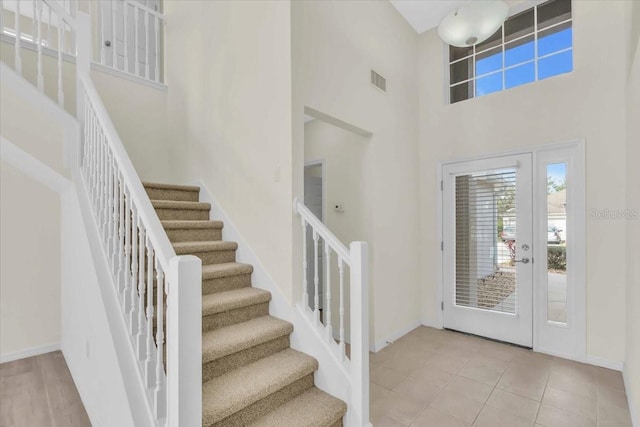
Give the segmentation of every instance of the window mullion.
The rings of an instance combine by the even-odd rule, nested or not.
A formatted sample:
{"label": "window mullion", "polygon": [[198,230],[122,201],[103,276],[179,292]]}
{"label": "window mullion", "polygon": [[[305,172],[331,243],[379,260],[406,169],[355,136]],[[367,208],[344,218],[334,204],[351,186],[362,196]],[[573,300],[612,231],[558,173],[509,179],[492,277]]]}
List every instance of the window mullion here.
{"label": "window mullion", "polygon": [[506,90],[506,72],[505,74],[506,60],[505,39],[505,25],[503,24],[501,28],[502,36],[502,90]]}
{"label": "window mullion", "polygon": [[534,6],[534,60],[535,58],[534,65],[534,81],[538,81],[538,15],[538,6]]}

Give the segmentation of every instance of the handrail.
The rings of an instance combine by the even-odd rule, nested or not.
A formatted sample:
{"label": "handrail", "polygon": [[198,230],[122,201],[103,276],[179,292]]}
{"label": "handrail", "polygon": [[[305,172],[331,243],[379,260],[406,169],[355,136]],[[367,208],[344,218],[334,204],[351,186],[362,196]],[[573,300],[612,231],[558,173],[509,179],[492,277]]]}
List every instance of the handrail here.
{"label": "handrail", "polygon": [[294,198],[294,212],[300,215],[308,224],[312,226],[315,231],[330,245],[335,252],[339,254],[346,264],[351,265],[351,257],[348,249],[307,207],[298,198]]}
{"label": "handrail", "polygon": [[123,144],[90,78],[86,76],[78,76],[81,80],[85,90],[92,103],[92,107],[96,110],[96,114],[105,132],[114,156],[120,168],[125,182],[130,191],[130,197],[139,210],[138,214],[147,231],[148,236],[163,268],[167,271],[169,266],[169,262],[176,254],[145,191],[140,179],[126,152]]}

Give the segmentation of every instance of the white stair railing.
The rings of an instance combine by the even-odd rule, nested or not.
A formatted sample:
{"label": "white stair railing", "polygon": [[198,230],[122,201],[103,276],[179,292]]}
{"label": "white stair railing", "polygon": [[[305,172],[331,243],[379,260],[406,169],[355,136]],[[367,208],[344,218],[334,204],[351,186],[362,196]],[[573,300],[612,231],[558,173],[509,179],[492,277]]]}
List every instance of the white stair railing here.
{"label": "white stair railing", "polygon": [[200,426],[202,410],[201,308],[201,260],[192,256],[177,256],[163,228],[89,75],[89,64],[91,56],[90,17],[83,13],[78,13],[77,94],[77,111],[82,130],[79,158],[80,170],[113,279],[141,376],[148,393],[148,400],[156,425],[173,427]]}
{"label": "white stair railing", "polygon": [[[350,414],[349,425],[358,426],[369,426],[369,391],[368,268],[368,247],[366,242],[352,242],[348,249],[297,197],[294,201],[294,212],[300,215],[303,240],[302,283],[300,307],[319,331],[333,351],[335,357],[349,375],[351,390],[348,403]],[[333,272],[331,262],[334,255],[337,261],[337,296],[332,291],[331,279]],[[307,251],[308,227],[313,241],[312,267],[308,265]],[[350,344],[347,352],[347,339],[345,335],[347,316],[348,309]],[[311,268],[313,273],[311,290],[313,298],[309,298],[309,285],[307,275]],[[338,325],[333,324],[332,306],[338,307]],[[324,266],[319,264],[320,257],[322,250]],[[321,288],[324,288],[323,301],[320,300]],[[349,276],[345,272],[345,268],[349,268]],[[323,284],[319,279],[324,274]],[[349,304],[346,308],[348,292]]]}
{"label": "white stair railing", "polygon": [[98,37],[100,49],[94,57],[94,61],[101,66],[158,83],[163,83],[162,59],[162,48],[165,17],[158,9],[160,2],[156,2],[157,6],[153,7],[134,0],[112,0],[92,3],[91,12],[95,18],[94,22],[98,23]]}
{"label": "white stair railing", "polygon": [[[18,74],[27,76],[35,74],[35,79],[34,83],[41,92],[45,93],[45,85],[44,72],[46,57],[55,58],[56,81],[52,90],[47,89],[48,94],[63,107],[65,100],[63,61],[63,56],[75,56],[75,20],[71,13],[71,3],[67,1],[63,3],[53,0],[0,0],[0,32],[3,41],[14,45],[14,62],[13,67]],[[36,55],[35,70],[24,70],[23,49],[35,51]]]}

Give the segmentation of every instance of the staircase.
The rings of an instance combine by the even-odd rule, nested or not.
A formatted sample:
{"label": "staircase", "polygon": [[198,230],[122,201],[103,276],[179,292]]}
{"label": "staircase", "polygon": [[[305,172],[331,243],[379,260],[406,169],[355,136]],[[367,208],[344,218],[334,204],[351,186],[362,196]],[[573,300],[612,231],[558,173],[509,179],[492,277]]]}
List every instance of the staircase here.
{"label": "staircase", "polygon": [[290,348],[289,336],[293,330],[292,324],[269,315],[270,292],[251,287],[252,266],[235,262],[236,243],[222,240],[222,221],[209,220],[210,204],[198,202],[200,187],[145,183],[144,187],[177,255],[194,255],[202,260],[202,426],[310,426],[325,427],[342,426],[347,407],[344,402],[316,388],[313,376],[319,365],[314,358]]}

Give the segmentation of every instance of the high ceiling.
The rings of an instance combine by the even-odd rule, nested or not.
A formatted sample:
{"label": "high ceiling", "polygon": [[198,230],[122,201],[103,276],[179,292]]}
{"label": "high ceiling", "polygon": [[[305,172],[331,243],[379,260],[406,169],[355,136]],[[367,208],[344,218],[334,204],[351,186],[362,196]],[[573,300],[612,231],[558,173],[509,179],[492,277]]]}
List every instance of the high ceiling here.
{"label": "high ceiling", "polygon": [[[420,34],[438,26],[441,20],[450,12],[456,8],[466,3],[470,0],[389,0],[392,4],[414,29]],[[507,0],[507,4],[511,7],[518,3],[525,1],[535,3],[537,0]],[[481,0],[471,0],[472,1],[483,1]]]}

